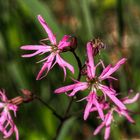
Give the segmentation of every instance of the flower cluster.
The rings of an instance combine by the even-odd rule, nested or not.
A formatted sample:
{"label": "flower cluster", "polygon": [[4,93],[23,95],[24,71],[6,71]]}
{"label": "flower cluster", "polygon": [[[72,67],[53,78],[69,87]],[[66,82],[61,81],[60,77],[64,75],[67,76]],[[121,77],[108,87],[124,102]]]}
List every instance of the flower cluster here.
{"label": "flower cluster", "polygon": [[1,110],[0,115],[0,130],[3,134],[4,136],[2,137],[7,138],[9,138],[15,131],[16,136],[16,140],[19,140],[19,137],[18,130],[14,122],[10,113],[10,111],[13,111],[14,113],[15,118],[16,116],[17,106],[9,102],[9,101],[6,96],[4,91],[0,91],[0,100],[1,98],[0,107]]}
{"label": "flower cluster", "polygon": [[[74,84],[62,87],[55,90],[55,94],[56,92],[57,94],[66,92],[71,91],[68,95],[69,96],[73,96],[79,91],[83,91],[87,89],[89,90],[89,94],[85,97],[82,100],[86,99],[87,103],[84,113],[84,120],[86,120],[91,112],[96,111],[98,112],[99,116],[102,121],[101,125],[95,130],[94,135],[95,135],[100,131],[102,127],[106,126],[105,135],[104,139],[106,140],[109,138],[110,132],[110,128],[111,122],[113,118],[113,111],[116,111],[119,115],[124,116],[132,123],[134,123],[134,120],[130,117],[128,113],[128,109],[126,108],[125,104],[129,104],[134,102],[138,100],[139,96],[139,92],[133,99],[128,99],[128,97],[124,98],[125,99],[120,99],[117,97],[118,93],[111,87],[104,85],[102,81],[111,79],[116,80],[118,80],[116,78],[112,77],[112,75],[115,71],[119,69],[121,65],[123,65],[126,61],[126,59],[124,58],[118,61],[115,65],[115,66],[108,65],[106,68],[101,60],[97,65],[95,65],[94,60],[95,53],[96,49],[94,42],[91,41],[87,43],[87,52],[86,71],[86,81],[83,82],[74,80],[75,82]],[[101,64],[103,65],[103,70],[99,76],[96,75],[96,71],[97,67]],[[106,114],[103,112],[107,112],[104,110],[109,110]],[[100,95],[100,90],[102,93],[102,95]],[[112,106],[113,103],[113,108]]]}
{"label": "flower cluster", "polygon": [[[131,104],[138,100],[140,96],[139,92],[131,99],[127,97],[120,99],[118,98],[118,94],[112,86],[108,86],[105,84],[106,82],[110,83],[110,79],[113,80],[118,80],[111,75],[116,71],[126,62],[126,58],[123,58],[120,60],[113,66],[111,64],[106,67],[101,59],[96,65],[94,61],[95,56],[99,53],[101,48],[104,48],[104,44],[98,40],[93,40],[88,42],[86,46],[87,58],[83,67],[82,67],[80,63],[79,68],[80,76],[85,76],[85,81],[80,81],[80,78],[77,80],[74,79],[74,84],[58,88],[54,92],[57,94],[68,92],[67,96],[76,96],[76,93],[80,91],[89,90],[89,94],[81,100],[86,100],[87,104],[84,111],[84,115],[83,117],[85,121],[89,117],[90,113],[97,111],[98,115],[97,117],[102,121],[100,125],[96,128],[93,134],[95,135],[99,133],[102,128],[105,127],[105,134],[104,138],[105,140],[109,139],[110,133],[111,124],[113,120],[113,113],[116,112],[121,116],[124,116],[129,122],[134,123],[134,121],[129,114],[126,104]],[[22,55],[22,57],[32,57],[37,55],[41,55],[49,52],[49,55],[39,62],[43,62],[43,65],[37,76],[36,80],[39,80],[45,77],[55,64],[57,64],[63,69],[64,73],[64,80],[66,77],[66,68],[70,70],[74,74],[74,67],[62,58],[61,53],[65,52],[70,51],[75,55],[74,49],[77,44],[76,39],[69,35],[64,35],[61,41],[57,44],[56,37],[51,30],[48,25],[43,18],[39,14],[38,19],[40,23],[46,32],[48,36],[48,38],[41,40],[41,45],[26,45],[21,47],[22,50],[34,51],[33,53],[27,54]],[[18,133],[14,123],[10,123],[11,127],[15,127],[8,134],[0,129],[4,134],[7,138],[15,130],[18,138]],[[97,75],[97,68],[101,65],[103,70],[102,70],[101,74]],[[43,42],[47,40],[47,43]],[[83,68],[85,70],[83,73]],[[12,107],[9,108],[12,109]]]}

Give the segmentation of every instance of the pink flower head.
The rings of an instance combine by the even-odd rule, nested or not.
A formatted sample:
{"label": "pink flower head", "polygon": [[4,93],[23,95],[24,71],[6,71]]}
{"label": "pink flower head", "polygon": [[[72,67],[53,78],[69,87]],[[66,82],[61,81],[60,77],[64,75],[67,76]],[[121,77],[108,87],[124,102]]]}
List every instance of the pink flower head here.
{"label": "pink flower head", "polygon": [[[135,122],[128,113],[130,112],[126,109],[127,110],[122,110],[116,106],[111,107],[111,105],[109,108],[109,102],[107,106],[106,104],[103,100],[100,104],[102,108],[102,109],[107,110],[105,109],[110,109],[106,115],[105,116],[104,122],[103,120],[102,122],[95,130],[93,134],[96,135],[100,132],[103,127],[105,127],[105,132],[104,139],[107,140],[108,140],[110,135],[111,123],[113,120],[113,113],[114,111],[118,113],[120,117],[121,116],[124,116],[130,123],[134,123]],[[130,97],[126,97],[120,100],[125,104],[130,104],[135,102],[140,98],[140,94],[138,93],[131,99],[128,98]],[[96,111],[98,110],[93,108],[89,111]]]}
{"label": "pink flower head", "polygon": [[[77,82],[74,84],[67,86],[62,87],[55,90],[55,93],[61,93],[65,92],[72,91],[69,95],[70,96],[74,96],[76,93],[77,92],[81,90],[89,89],[92,91],[89,93],[93,93],[94,91],[94,94],[88,95],[86,99],[87,99],[87,106],[85,110],[84,117],[84,119],[87,119],[88,114],[90,113],[90,109],[88,109],[92,107],[93,104],[97,109],[99,114],[103,121],[104,117],[103,112],[98,103],[98,90],[100,90],[102,91],[105,98],[106,100],[106,96],[116,104],[121,110],[125,110],[126,108],[124,104],[116,97],[117,95],[115,90],[109,87],[102,84],[102,81],[106,79],[111,78],[116,79],[111,76],[117,69],[119,69],[120,66],[125,63],[126,59],[124,58],[122,59],[113,67],[110,65],[107,66],[100,75],[101,76],[96,76],[96,69],[98,65],[95,66],[93,58],[94,51],[93,42],[88,42],[87,45],[87,60],[86,64],[87,68],[87,81],[85,82]],[[95,102],[96,100],[96,104]]]}
{"label": "pink flower head", "polygon": [[14,113],[15,118],[16,116],[17,106],[13,104],[9,103],[4,91],[0,91],[0,100],[1,98],[0,106],[1,110],[0,117],[0,130],[3,134],[4,136],[2,137],[7,138],[9,138],[15,131],[16,136],[16,140],[19,140],[19,135],[18,130],[11,116],[10,111],[13,111]]}
{"label": "pink flower head", "polygon": [[61,58],[60,53],[63,53],[61,52],[66,51],[67,48],[71,47],[71,45],[74,45],[73,42],[70,41],[71,37],[70,35],[64,35],[61,41],[57,44],[56,37],[51,30],[48,25],[43,18],[39,15],[38,14],[38,19],[40,23],[45,30],[48,35],[48,38],[45,40],[49,40],[51,44],[47,45],[43,43],[41,44],[43,45],[26,45],[21,47],[21,49],[26,50],[35,51],[34,53],[22,55],[22,57],[32,57],[36,55],[43,54],[49,52],[50,52],[50,55],[49,55],[39,62],[44,62],[42,67],[38,74],[36,79],[39,80],[46,76],[47,74],[53,67],[56,63],[63,69],[64,73],[64,79],[66,76],[66,68],[70,70],[73,74],[74,73],[74,69],[73,66],[68,63],[63,59]]}

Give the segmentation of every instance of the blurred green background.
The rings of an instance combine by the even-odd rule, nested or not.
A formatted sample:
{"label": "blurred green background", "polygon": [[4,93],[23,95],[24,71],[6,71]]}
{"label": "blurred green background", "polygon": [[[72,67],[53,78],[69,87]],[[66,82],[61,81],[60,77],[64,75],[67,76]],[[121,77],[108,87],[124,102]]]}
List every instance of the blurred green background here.
{"label": "blurred green background", "polygon": [[[86,42],[94,38],[101,38],[107,46],[106,50],[101,52],[100,58],[104,59],[106,64],[110,63],[114,64],[116,62],[122,57],[128,58],[127,64],[119,71],[115,75],[120,80],[114,83],[115,89],[123,95],[126,95],[129,90],[132,89],[136,92],[140,91],[140,13],[140,0],[0,0],[0,88],[6,89],[7,96],[10,98],[21,95],[20,90],[24,88],[32,91],[42,98],[56,110],[59,114],[63,115],[67,107],[69,99],[65,94],[58,95],[52,94],[55,88],[72,83],[70,79],[71,75],[70,72],[65,84],[63,81],[63,71],[56,66],[52,71],[50,71],[47,77],[40,81],[35,80],[37,74],[41,67],[41,64],[35,63],[42,58],[38,57],[28,58],[21,58],[21,54],[27,53],[20,50],[20,46],[30,44],[39,44],[39,40],[47,37],[47,36],[37,19],[37,15],[41,14],[45,19],[56,35],[58,40],[65,34],[71,34],[77,37],[78,41],[78,47],[76,51],[81,58],[83,63],[85,59],[85,48]],[[19,130],[20,136],[20,140],[50,140],[55,136],[56,130],[60,122],[47,108],[37,101],[32,102],[27,104],[21,105],[17,114],[17,118],[15,121]],[[66,122],[60,134],[59,140],[98,140],[103,139],[104,130],[97,136],[92,135],[93,131],[99,123],[97,121],[95,115],[91,115],[87,122],[83,121],[83,114],[80,114],[79,117],[73,117]],[[139,113],[140,103],[133,104],[128,107],[133,110],[132,116],[135,120],[136,124],[132,125],[124,119],[116,116],[117,121],[112,125],[111,140],[129,140],[140,139],[140,120]],[[84,108],[86,103],[87,102],[82,102],[78,103],[74,102],[71,112],[75,112]],[[64,55],[66,60],[73,64],[77,72],[78,70],[76,62],[71,54],[68,53]],[[76,79],[77,74],[73,75]],[[15,139],[14,135],[11,139]]]}

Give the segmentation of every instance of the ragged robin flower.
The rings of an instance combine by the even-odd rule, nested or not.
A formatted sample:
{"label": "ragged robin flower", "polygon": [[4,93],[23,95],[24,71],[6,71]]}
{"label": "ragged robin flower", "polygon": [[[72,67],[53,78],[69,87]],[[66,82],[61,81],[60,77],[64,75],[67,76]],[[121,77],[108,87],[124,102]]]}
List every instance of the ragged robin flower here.
{"label": "ragged robin flower", "polygon": [[103,111],[98,101],[99,96],[98,95],[98,91],[102,91],[104,98],[106,99],[107,97],[122,110],[125,110],[126,108],[124,104],[117,98],[117,94],[115,90],[112,88],[102,84],[102,81],[108,79],[113,79],[117,80],[115,78],[111,76],[115,71],[119,69],[121,65],[125,63],[126,59],[124,58],[117,62],[115,66],[108,65],[108,66],[103,69],[102,73],[98,77],[96,74],[96,69],[99,64],[95,65],[94,62],[94,55],[93,55],[95,50],[94,49],[94,43],[90,41],[90,42],[87,43],[87,58],[86,65],[87,69],[86,76],[86,81],[84,82],[74,80],[75,82],[75,84],[70,85],[59,88],[55,90],[55,93],[62,93],[70,91],[73,91],[68,94],[69,96],[73,96],[79,91],[83,91],[87,89],[91,90],[90,91],[89,95],[83,99],[87,99],[87,103],[88,101],[84,114],[84,120],[86,120],[89,114],[89,108],[92,108],[90,107],[95,106],[97,109],[100,117],[103,121],[105,119]]}
{"label": "ragged robin flower", "polygon": [[19,135],[18,130],[13,120],[11,115],[11,111],[15,112],[14,113],[15,118],[16,116],[16,112],[18,108],[17,106],[11,103],[10,103],[5,94],[5,91],[0,90],[0,100],[1,98],[0,105],[0,111],[1,109],[0,116],[0,132],[2,132],[3,136],[3,138],[9,138],[15,131],[16,136],[16,140],[19,140]]}
{"label": "ragged robin flower", "polygon": [[32,57],[36,55],[43,54],[50,52],[50,54],[42,60],[38,62],[44,62],[42,67],[37,76],[36,80],[39,80],[46,76],[47,74],[53,67],[56,63],[63,69],[64,73],[64,80],[66,76],[66,68],[70,70],[73,74],[74,73],[74,69],[72,65],[71,65],[62,58],[60,54],[63,52],[64,52],[71,49],[72,48],[73,50],[73,46],[75,46],[76,42],[77,41],[72,39],[72,36],[68,35],[64,35],[62,39],[62,40],[58,41],[60,42],[58,43],[57,44],[56,37],[53,33],[51,29],[50,29],[48,25],[43,18],[39,15],[38,14],[38,19],[40,23],[46,32],[48,36],[49,37],[43,40],[51,42],[46,44],[43,42],[41,42],[41,45],[26,45],[21,47],[22,50],[25,50],[36,51],[30,54],[25,54],[21,56],[24,57]]}

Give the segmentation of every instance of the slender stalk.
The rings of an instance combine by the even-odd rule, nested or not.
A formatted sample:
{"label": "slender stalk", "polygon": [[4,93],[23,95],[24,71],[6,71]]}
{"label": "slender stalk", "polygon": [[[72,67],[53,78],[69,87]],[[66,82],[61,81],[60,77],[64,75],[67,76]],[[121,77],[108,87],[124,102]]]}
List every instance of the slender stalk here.
{"label": "slender stalk", "polygon": [[73,101],[73,97],[72,97],[69,103],[65,113],[64,112],[64,116],[59,125],[57,129],[55,137],[54,136],[53,140],[57,140],[61,131],[63,126],[65,123],[65,121],[70,117],[67,117],[71,108]]}
{"label": "slender stalk", "polygon": [[38,96],[37,95],[33,95],[35,96],[33,97],[39,101],[49,109],[61,122],[63,119],[63,117],[62,117],[50,106],[43,100]]}
{"label": "slender stalk", "polygon": [[80,80],[81,74],[82,64],[80,59],[75,52],[76,51],[72,51],[73,54],[76,59],[78,65],[79,71],[79,72],[77,80]]}
{"label": "slender stalk", "polygon": [[[70,110],[72,106],[73,100],[74,102],[74,97],[72,97],[70,101],[64,114],[64,116],[59,125],[57,129],[55,137],[54,136],[53,140],[57,140],[63,127],[63,125],[64,125],[66,120],[72,116],[70,115],[69,114]],[[80,80],[81,76],[81,74],[82,64],[80,59],[75,52],[76,51],[72,51],[73,54],[77,62],[79,70],[79,72],[77,80]]]}

